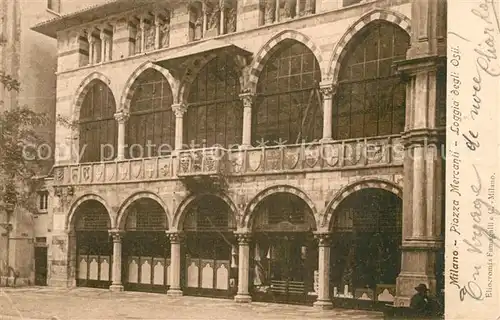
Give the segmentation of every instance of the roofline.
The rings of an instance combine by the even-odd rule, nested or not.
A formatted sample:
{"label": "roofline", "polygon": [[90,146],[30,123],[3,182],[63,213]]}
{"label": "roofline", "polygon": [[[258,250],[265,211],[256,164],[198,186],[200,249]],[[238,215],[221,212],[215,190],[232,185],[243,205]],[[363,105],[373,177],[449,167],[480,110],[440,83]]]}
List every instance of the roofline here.
{"label": "roofline", "polygon": [[63,30],[85,24],[96,20],[103,19],[111,15],[125,12],[142,7],[161,2],[158,0],[109,0],[102,4],[92,6],[47,20],[37,24],[30,28],[32,30],[52,38],[57,38],[57,32]]}

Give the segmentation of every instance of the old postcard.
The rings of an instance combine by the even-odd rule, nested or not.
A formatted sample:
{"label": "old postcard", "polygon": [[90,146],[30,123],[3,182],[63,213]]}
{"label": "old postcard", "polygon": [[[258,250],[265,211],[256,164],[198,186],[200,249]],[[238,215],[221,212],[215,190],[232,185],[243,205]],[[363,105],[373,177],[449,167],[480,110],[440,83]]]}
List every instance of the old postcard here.
{"label": "old postcard", "polygon": [[0,319],[476,319],[495,320],[500,317],[498,263],[500,229],[496,205],[499,149],[499,2],[489,0],[0,0]]}

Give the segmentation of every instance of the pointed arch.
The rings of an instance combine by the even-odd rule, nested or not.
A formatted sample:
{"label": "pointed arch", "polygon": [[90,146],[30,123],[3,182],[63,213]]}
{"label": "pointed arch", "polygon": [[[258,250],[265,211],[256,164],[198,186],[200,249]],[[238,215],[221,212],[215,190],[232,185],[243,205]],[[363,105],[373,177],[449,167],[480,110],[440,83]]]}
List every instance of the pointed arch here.
{"label": "pointed arch", "polygon": [[115,226],[115,218],[113,212],[111,208],[107,203],[101,196],[94,194],[87,194],[80,197],[74,201],[70,208],[69,213],[66,218],[65,227],[67,231],[71,231],[73,228],[75,220],[75,216],[79,209],[81,205],[88,201],[96,201],[103,205],[107,212],[110,220],[111,228],[112,230]]}
{"label": "pointed arch", "polygon": [[336,45],[328,65],[324,78],[332,82],[334,86],[338,80],[338,76],[343,58],[345,56],[350,40],[354,38],[357,33],[370,23],[379,20],[386,21],[398,26],[410,34],[411,28],[411,20],[403,14],[388,10],[380,9],[376,9],[369,12],[362,17],[350,26],[346,32],[338,42]]}
{"label": "pointed arch", "polygon": [[369,178],[365,179],[361,179],[346,186],[340,190],[335,194],[333,198],[328,204],[325,209],[325,213],[321,222],[321,226],[329,229],[333,215],[338,206],[342,203],[342,201],[354,193],[364,189],[380,189],[385,190],[397,196],[402,199],[403,192],[400,186],[393,182],[388,180],[382,179],[377,179]]}
{"label": "pointed arch", "polygon": [[[93,86],[89,85],[95,80],[100,80],[109,87],[111,80],[107,76],[100,72],[95,71],[90,74],[84,78],[78,87],[76,91],[74,97],[73,108],[73,117],[72,122],[78,122],[80,115],[80,110],[86,96],[89,90]],[[113,93],[113,99],[115,99],[115,104],[117,102]],[[110,87],[111,93],[112,91]]]}
{"label": "pointed arch", "polygon": [[307,36],[295,30],[284,30],[273,37],[262,47],[256,55],[251,65],[247,89],[252,92],[256,92],[259,76],[267,61],[279,48],[279,43],[285,40],[294,40],[300,42],[310,49],[313,53],[320,66],[320,70],[324,69],[323,55],[319,47]]}
{"label": "pointed arch", "polygon": [[241,227],[247,229],[252,229],[252,221],[254,218],[255,208],[264,200],[268,197],[278,193],[288,193],[296,196],[303,200],[307,204],[311,210],[315,220],[317,215],[317,211],[313,201],[309,198],[305,192],[298,188],[293,186],[287,185],[275,185],[267,188],[257,194],[247,205],[244,211],[243,216],[241,220]]}
{"label": "pointed arch", "polygon": [[137,79],[142,73],[148,69],[153,69],[161,73],[167,80],[171,88],[173,97],[174,103],[178,101],[178,97],[176,93],[178,92],[179,82],[180,81],[176,80],[168,70],[159,66],[155,64],[150,61],[147,61],[140,65],[130,76],[126,82],[121,96],[120,102],[119,109],[128,113],[130,109],[131,100],[134,94],[135,89],[134,84]]}
{"label": "pointed arch", "polygon": [[205,193],[191,194],[182,201],[177,208],[174,215],[173,220],[172,227],[176,230],[181,230],[185,218],[188,210],[189,206],[197,200],[205,196],[211,196],[219,198],[225,202],[229,206],[231,214],[233,215],[232,217],[237,223],[239,220],[239,211],[233,200],[227,195],[223,193],[215,193],[207,192]]}
{"label": "pointed arch", "polygon": [[150,199],[158,203],[162,208],[166,216],[167,222],[167,227],[170,228],[172,219],[171,219],[167,205],[164,202],[159,196],[152,192],[147,191],[138,192],[133,194],[126,199],[120,206],[117,212],[117,216],[116,227],[123,231],[125,224],[127,216],[127,209],[137,200],[144,198]]}

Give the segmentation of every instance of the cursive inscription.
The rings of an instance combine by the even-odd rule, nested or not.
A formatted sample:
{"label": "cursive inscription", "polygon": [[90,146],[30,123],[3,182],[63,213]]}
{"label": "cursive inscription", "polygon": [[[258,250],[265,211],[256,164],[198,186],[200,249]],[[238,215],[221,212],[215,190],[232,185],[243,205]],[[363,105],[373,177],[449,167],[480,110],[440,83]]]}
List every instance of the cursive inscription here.
{"label": "cursive inscription", "polygon": [[[451,251],[448,273],[448,284],[458,296],[458,301],[482,301],[493,297],[495,284],[493,282],[495,253],[500,247],[500,238],[495,232],[495,220],[500,216],[500,212],[495,206],[495,196],[496,174],[485,170],[478,160],[485,156],[483,152],[494,145],[490,134],[484,132],[485,122],[492,123],[491,113],[496,104],[491,102],[491,85],[500,75],[500,67],[497,50],[498,40],[500,32],[500,24],[495,2],[491,0],[481,0],[468,3],[470,17],[474,24],[474,36],[466,36],[460,32],[449,32],[453,39],[450,43],[448,90],[448,107],[451,120],[448,124],[449,149],[447,154],[448,172],[447,186],[449,215],[448,232],[454,239],[448,243],[447,250]],[[473,72],[467,71],[468,80],[460,71],[463,64]],[[466,45],[468,50],[461,49],[460,44]],[[486,130],[492,130],[487,125]]]}

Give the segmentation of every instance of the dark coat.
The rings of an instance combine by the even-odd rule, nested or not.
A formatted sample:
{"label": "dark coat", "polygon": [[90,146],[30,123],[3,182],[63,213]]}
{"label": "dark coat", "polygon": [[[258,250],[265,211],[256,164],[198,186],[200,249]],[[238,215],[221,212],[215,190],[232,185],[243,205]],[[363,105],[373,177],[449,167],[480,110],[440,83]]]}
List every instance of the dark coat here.
{"label": "dark coat", "polygon": [[428,315],[432,313],[432,307],[428,298],[419,293],[417,293],[411,298],[410,307],[412,309],[418,312],[419,314],[424,315]]}

